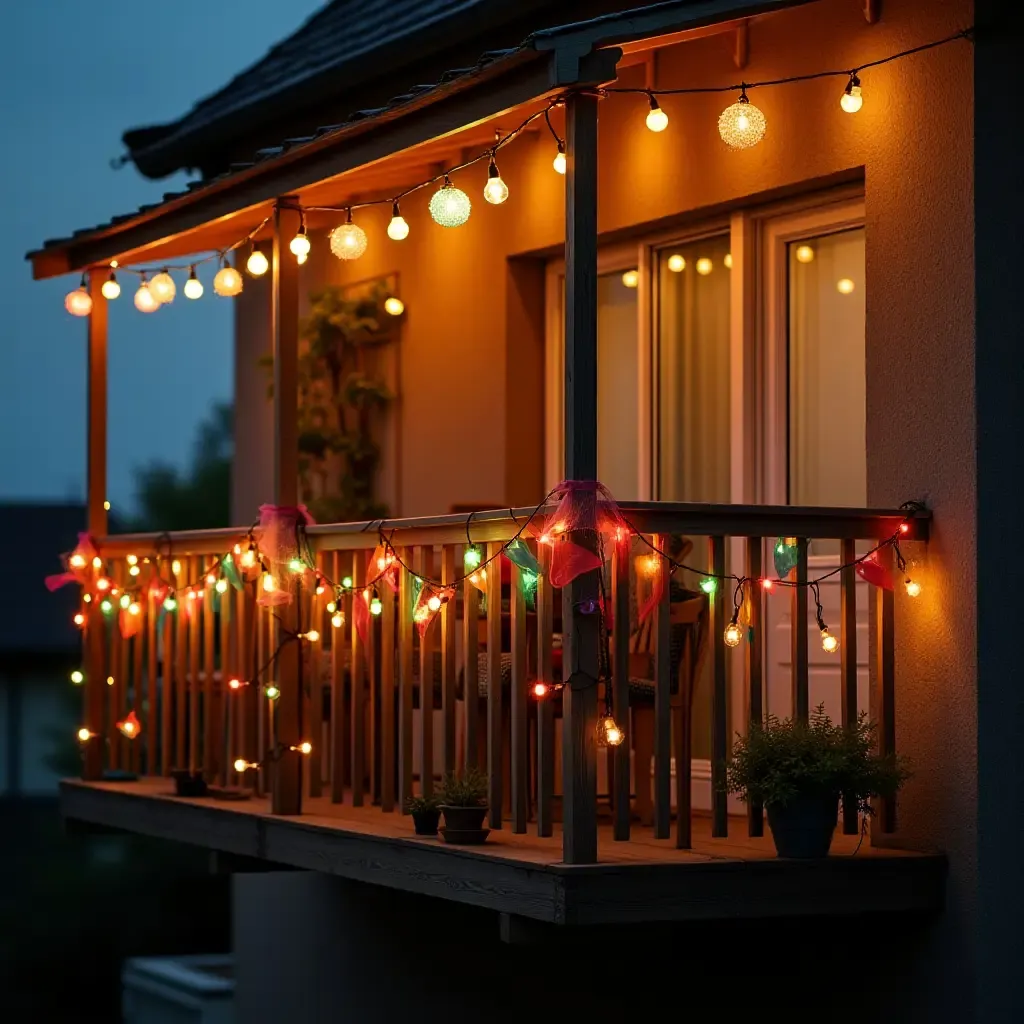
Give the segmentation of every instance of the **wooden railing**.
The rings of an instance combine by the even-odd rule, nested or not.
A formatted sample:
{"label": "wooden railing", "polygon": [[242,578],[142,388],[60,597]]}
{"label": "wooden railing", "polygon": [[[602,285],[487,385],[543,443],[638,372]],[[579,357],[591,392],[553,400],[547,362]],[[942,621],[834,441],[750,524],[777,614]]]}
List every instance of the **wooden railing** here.
{"label": "wooden railing", "polygon": [[[296,588],[300,633],[319,632],[319,641],[304,640],[298,680],[279,678],[272,657],[290,646],[274,610],[257,604],[258,580],[238,590],[207,573],[225,553],[248,546],[245,530],[107,537],[98,546],[114,586],[132,588],[128,555],[139,559],[143,584],[152,570],[176,588],[177,609],[163,609],[158,597],[139,597],[141,629],[127,640],[94,603],[88,607],[85,686],[86,775],[97,779],[108,768],[165,776],[189,768],[229,794],[243,786],[265,795],[285,758],[301,759],[304,796],[399,812],[413,794],[430,794],[444,773],[474,763],[488,772],[489,826],[553,837],[560,819],[564,850],[585,849],[600,821],[608,820],[614,840],[628,841],[637,817],[649,818],[656,836],[691,846],[691,679],[671,654],[677,614],[667,585],[652,614],[648,704],[638,706],[630,679],[637,651],[638,544],[616,547],[607,576],[607,610],[612,622],[607,679],[568,679],[582,652],[573,648],[581,610],[565,604],[542,571],[530,609],[514,565],[504,593],[498,555],[533,509],[475,513],[470,534],[491,561],[484,595],[463,574],[466,516],[387,521],[384,530],[404,567],[458,589],[419,638],[413,619],[412,573],[401,567],[398,593],[379,583],[380,614],[372,615],[366,641],[355,627],[354,607],[368,578],[368,557],[379,541],[378,524],[331,524],[307,528],[323,589]],[[908,542],[927,539],[928,515],[887,511],[635,503],[620,506],[626,519],[654,550],[667,551],[673,535],[700,539],[685,561],[721,584],[703,592],[700,573],[679,580],[698,596],[683,618],[699,624],[709,680],[712,835],[725,837],[730,826],[723,773],[733,730],[766,714],[767,601],[789,603],[789,701],[772,710],[806,717],[812,704],[808,588],[762,589],[776,537],[797,538],[796,583],[809,579],[809,543],[833,541],[834,564],[850,563],[873,544],[899,534]],[[872,707],[882,752],[893,751],[895,738],[894,592],[873,591]],[[867,589],[850,566],[831,578],[839,593],[838,619],[829,628],[839,639],[840,717],[848,724],[858,716],[858,601],[864,609]],[[626,742],[610,748],[599,773],[598,717],[606,689]],[[722,637],[734,610],[731,574],[754,581],[744,588],[744,643],[732,654]],[[133,709],[143,724],[129,739],[118,726]],[[352,582],[338,603],[342,626],[327,606],[346,577]],[[750,807],[746,827],[757,836],[763,829],[761,808]],[[895,809],[888,804],[877,819],[883,831],[895,828]],[[531,695],[537,681],[555,685],[553,696],[538,701]],[[530,540],[545,571],[551,548]],[[858,831],[856,811],[845,811],[844,830]],[[262,767],[235,771],[235,760]],[[284,712],[290,699],[293,713],[286,730]],[[742,693],[743,711],[730,705]]]}

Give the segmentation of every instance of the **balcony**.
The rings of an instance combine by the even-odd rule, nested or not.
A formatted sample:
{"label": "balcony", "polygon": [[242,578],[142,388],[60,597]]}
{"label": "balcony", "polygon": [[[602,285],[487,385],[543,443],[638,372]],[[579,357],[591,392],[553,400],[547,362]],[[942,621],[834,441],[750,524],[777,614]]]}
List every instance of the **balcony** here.
{"label": "balcony", "polygon": [[[310,525],[290,604],[265,606],[258,573],[236,590],[223,556],[244,564],[251,537],[243,530],[107,537],[98,546],[113,588],[146,587],[133,637],[105,626],[103,610],[91,604],[86,636],[84,779],[64,782],[61,803],[68,818],[200,844],[229,855],[351,878],[495,909],[516,918],[572,924],[930,910],[943,900],[944,856],[892,848],[896,806],[879,805],[866,837],[856,814],[844,813],[829,859],[810,862],[777,860],[761,811],[729,801],[722,772],[733,733],[771,713],[804,715],[821,699],[846,723],[870,705],[882,752],[895,750],[894,592],[869,588],[848,563],[904,528],[907,542],[927,538],[928,515],[888,511],[638,503],[619,506],[636,535],[612,556],[606,600],[589,572],[597,609],[576,582],[560,591],[547,578],[553,548],[527,525],[534,508],[365,524]],[[445,772],[475,764],[487,773],[490,835],[483,846],[461,846],[415,835],[405,801],[435,790]],[[819,612],[807,587],[763,586],[778,537],[795,539],[794,582],[823,577],[840,563],[849,566],[821,581]],[[502,555],[503,546],[520,534],[541,565],[534,581]],[[175,796],[174,769],[188,769],[210,787],[204,795]],[[619,746],[598,746],[599,720],[609,710],[627,738]],[[723,636],[742,597],[746,641],[731,650]],[[816,620],[824,614],[841,645],[833,655],[822,651]],[[654,585],[672,545],[683,551],[669,587]],[[464,578],[464,550],[478,545],[487,574]],[[125,733],[124,722],[133,710],[141,724]],[[752,581],[735,594],[730,574]],[[167,607],[158,581],[176,588]],[[694,742],[711,756],[695,759]],[[430,609],[424,594],[443,598]]]}

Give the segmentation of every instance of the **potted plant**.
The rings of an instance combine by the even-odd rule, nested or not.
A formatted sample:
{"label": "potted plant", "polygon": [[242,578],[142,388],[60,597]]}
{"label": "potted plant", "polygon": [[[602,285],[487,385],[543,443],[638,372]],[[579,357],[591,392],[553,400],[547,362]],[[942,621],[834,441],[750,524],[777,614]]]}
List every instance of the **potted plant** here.
{"label": "potted plant", "polygon": [[441,809],[444,815],[445,825],[440,831],[446,842],[457,844],[480,844],[486,840],[489,830],[482,826],[487,810],[487,776],[476,767],[468,767],[461,773],[450,772],[445,778],[440,793]]}
{"label": "potted plant", "polygon": [[764,725],[753,725],[748,736],[739,736],[727,769],[728,790],[739,793],[744,800],[764,805],[778,856],[790,858],[811,858],[827,856],[836,825],[839,800],[854,801],[862,814],[872,814],[871,797],[893,797],[909,775],[905,762],[894,755],[882,757],[873,753],[875,727],[863,712],[852,727],[835,726],[820,704],[807,722],[768,716]]}
{"label": "potted plant", "polygon": [[406,808],[413,818],[415,833],[422,836],[436,836],[438,829],[441,811],[441,800],[436,796],[413,796],[406,801]]}

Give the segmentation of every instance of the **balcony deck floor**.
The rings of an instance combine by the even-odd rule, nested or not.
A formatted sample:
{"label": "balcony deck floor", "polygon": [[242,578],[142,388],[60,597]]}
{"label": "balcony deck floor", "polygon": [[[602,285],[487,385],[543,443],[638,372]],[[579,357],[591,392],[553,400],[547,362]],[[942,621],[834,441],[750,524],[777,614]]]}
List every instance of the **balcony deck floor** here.
{"label": "balcony deck floor", "polygon": [[513,834],[509,826],[493,831],[484,846],[450,846],[438,838],[416,837],[409,816],[382,813],[378,807],[334,804],[326,797],[305,800],[301,817],[271,816],[267,798],[233,801],[175,798],[170,779],[144,778],[134,782],[62,782],[61,801],[65,818],[193,843],[219,851],[301,869],[320,870],[356,879],[479,905],[525,917],[561,923],[595,923],[935,909],[941,904],[946,859],[940,855],[874,847],[866,839],[854,857],[857,837],[836,834],[830,858],[815,862],[776,859],[771,837],[748,838],[744,818],[730,818],[728,838],[711,838],[709,817],[693,817],[693,850],[677,850],[674,839],[655,840],[651,829],[634,825],[630,842],[614,842],[610,824],[599,825],[598,865],[564,865],[559,825],[551,838],[537,837],[533,823],[526,834]]}

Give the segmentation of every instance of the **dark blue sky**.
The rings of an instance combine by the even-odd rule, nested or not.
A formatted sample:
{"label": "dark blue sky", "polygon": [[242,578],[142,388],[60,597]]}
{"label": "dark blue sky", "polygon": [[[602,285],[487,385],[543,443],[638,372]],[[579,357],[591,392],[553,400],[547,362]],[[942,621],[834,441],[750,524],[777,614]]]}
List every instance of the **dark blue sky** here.
{"label": "dark blue sky", "polygon": [[[108,162],[123,151],[120,136],[124,128],[176,119],[197,99],[220,87],[321,6],[322,0],[183,0],[157,5],[118,0],[87,4],[77,0],[37,0],[11,4],[4,16],[6,45],[0,73],[3,160],[0,169],[0,304],[4,312],[0,334],[0,499],[83,497],[85,475],[85,325],[65,312],[62,299],[78,278],[34,282],[23,254],[48,238],[62,236],[154,200],[189,179],[185,174],[155,182],[144,179],[130,166],[115,172]],[[189,303],[180,296],[172,305],[146,317],[133,309],[129,284],[111,307],[108,490],[113,505],[124,508],[132,499],[132,468],[155,457],[183,465],[187,459],[196,425],[215,400],[231,397],[231,302],[213,295],[208,272],[203,299]]]}

